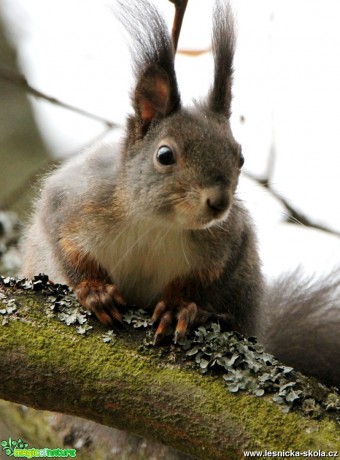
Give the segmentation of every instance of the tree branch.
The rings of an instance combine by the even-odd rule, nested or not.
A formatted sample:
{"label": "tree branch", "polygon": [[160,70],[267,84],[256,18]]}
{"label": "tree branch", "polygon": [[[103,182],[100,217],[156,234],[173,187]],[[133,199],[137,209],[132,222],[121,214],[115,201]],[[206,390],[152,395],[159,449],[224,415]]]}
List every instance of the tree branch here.
{"label": "tree branch", "polygon": [[211,48],[209,47],[210,48],[200,49],[181,49],[177,51],[177,54],[181,54],[187,56],[193,57],[197,57],[207,53],[211,52]]}
{"label": "tree branch", "polygon": [[174,3],[175,7],[175,13],[172,30],[172,41],[174,52],[176,53],[181,29],[184,16],[188,1],[189,0],[168,0],[173,3]]}
{"label": "tree branch", "polygon": [[303,213],[299,211],[295,208],[281,195],[273,189],[267,179],[262,179],[257,177],[249,172],[244,172],[245,176],[248,177],[259,184],[261,186],[265,188],[269,191],[271,195],[281,202],[287,211],[287,221],[295,224],[299,224],[308,227],[323,231],[327,233],[335,235],[340,237],[340,232],[334,230],[326,226],[314,222]]}
{"label": "tree branch", "polygon": [[24,90],[31,95],[45,100],[53,104],[57,105],[61,107],[92,119],[103,123],[109,128],[115,128],[119,126],[115,123],[102,117],[77,107],[73,106],[58,99],[54,97],[47,95],[31,86],[25,77],[10,69],[0,66],[0,79],[1,79],[17,86]]}
{"label": "tree branch", "polygon": [[45,409],[84,417],[103,424],[132,432],[147,438],[158,441],[201,459],[243,459],[243,450],[250,449],[264,450],[305,449],[339,450],[339,430],[334,422],[326,418],[320,423],[295,413],[283,413],[279,405],[273,403],[270,398],[259,398],[245,394],[234,395],[228,392],[221,378],[200,374],[188,366],[173,349],[146,348],[143,344],[144,332],[132,329],[118,333],[111,343],[103,343],[102,334],[108,331],[94,320],[90,321],[93,331],[87,336],[79,335],[74,328],[61,323],[56,317],[48,317],[43,313],[50,304],[48,293],[0,286],[0,310],[5,306],[4,299],[15,299],[16,310],[6,325],[0,326],[0,398],[12,401],[39,409]]}

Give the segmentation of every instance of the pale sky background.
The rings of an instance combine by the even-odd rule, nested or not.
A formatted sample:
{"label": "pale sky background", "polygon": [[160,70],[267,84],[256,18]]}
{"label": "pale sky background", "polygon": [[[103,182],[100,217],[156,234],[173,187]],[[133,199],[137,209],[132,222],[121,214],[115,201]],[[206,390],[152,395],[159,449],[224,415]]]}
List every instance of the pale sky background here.
{"label": "pale sky background", "polygon": [[[232,123],[235,136],[242,144],[246,161],[245,170],[259,176],[267,171],[269,151],[275,150],[275,164],[270,178],[274,188],[313,220],[340,232],[340,217],[338,201],[340,197],[340,2],[336,0],[234,0],[232,4],[236,17],[238,36],[235,64],[234,97]],[[0,8],[7,21],[9,34],[18,48],[22,70],[31,84],[47,94],[121,124],[129,108],[129,93],[133,84],[130,74],[130,58],[124,38],[112,12],[113,0],[0,0]],[[271,276],[301,264],[307,273],[326,272],[340,262],[340,238],[304,228],[282,223],[285,209],[249,179],[242,179],[239,194],[254,214],[258,228],[265,272]],[[102,124],[39,100],[31,99],[36,119],[51,153],[56,156],[64,156],[78,150],[105,130]],[[176,62],[180,88],[184,101],[205,96],[212,80],[211,56],[207,54],[197,58],[178,56]],[[212,0],[189,0],[179,45],[180,49],[208,49],[210,42],[210,19]],[[154,0],[172,25],[173,5],[166,0]],[[113,138],[120,135],[115,131]]]}

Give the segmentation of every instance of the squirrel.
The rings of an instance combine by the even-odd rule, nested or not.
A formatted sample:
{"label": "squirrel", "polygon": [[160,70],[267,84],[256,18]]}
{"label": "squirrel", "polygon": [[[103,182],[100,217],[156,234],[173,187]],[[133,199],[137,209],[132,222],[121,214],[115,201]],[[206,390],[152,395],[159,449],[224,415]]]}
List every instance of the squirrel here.
{"label": "squirrel", "polygon": [[328,280],[309,286],[294,273],[270,287],[264,280],[254,227],[250,215],[236,194],[237,184],[244,161],[241,148],[234,138],[230,125],[235,37],[232,14],[228,4],[220,0],[216,2],[213,18],[212,44],[214,67],[212,86],[205,100],[183,108],[176,78],[173,46],[163,18],[149,0],[134,1],[120,4],[119,18],[131,36],[135,83],[131,98],[133,113],[127,117],[125,136],[118,151],[109,145],[96,146],[68,161],[44,180],[40,197],[36,203],[32,222],[26,232],[23,245],[24,261],[23,274],[28,278],[40,272],[48,274],[52,282],[68,284],[73,289],[82,306],[92,311],[103,324],[110,325],[121,321],[121,313],[127,305],[150,309],[156,327],[155,344],[173,332],[175,340],[183,338],[189,328],[202,323],[211,315],[221,318],[228,327],[247,336],[257,335],[267,350],[286,363],[330,385],[340,385],[339,306],[331,302],[340,284],[340,280]]}

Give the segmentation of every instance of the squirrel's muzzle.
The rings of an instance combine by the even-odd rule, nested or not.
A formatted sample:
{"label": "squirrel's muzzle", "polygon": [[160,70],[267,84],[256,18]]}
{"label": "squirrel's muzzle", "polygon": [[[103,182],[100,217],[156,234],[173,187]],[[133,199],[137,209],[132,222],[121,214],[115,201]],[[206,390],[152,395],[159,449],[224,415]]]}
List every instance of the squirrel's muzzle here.
{"label": "squirrel's muzzle", "polygon": [[223,215],[228,209],[230,205],[230,199],[228,190],[224,187],[220,186],[215,186],[204,189],[203,193],[205,202],[206,211],[210,214],[212,218],[217,219],[223,216]]}

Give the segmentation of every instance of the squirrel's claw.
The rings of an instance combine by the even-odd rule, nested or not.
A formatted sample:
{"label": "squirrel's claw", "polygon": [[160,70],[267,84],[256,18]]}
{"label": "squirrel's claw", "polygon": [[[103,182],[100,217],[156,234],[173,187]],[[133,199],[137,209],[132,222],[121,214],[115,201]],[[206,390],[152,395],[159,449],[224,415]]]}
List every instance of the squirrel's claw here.
{"label": "squirrel's claw", "polygon": [[168,310],[163,312],[162,316],[160,318],[158,327],[156,331],[154,339],[154,343],[155,345],[160,343],[167,335],[170,335],[173,329],[172,325],[173,323],[173,312],[170,310]]}
{"label": "squirrel's claw", "polygon": [[126,302],[116,286],[111,284],[107,284],[97,281],[83,281],[75,288],[75,292],[82,306],[94,313],[100,322],[107,325],[111,325],[117,322],[121,322],[122,318],[118,308],[126,307]]}
{"label": "squirrel's claw", "polygon": [[164,338],[172,333],[174,326],[174,319],[177,319],[177,322],[174,334],[174,343],[185,336],[188,329],[194,321],[197,313],[197,305],[192,302],[184,302],[179,306],[168,306],[163,300],[156,305],[152,318],[153,323],[159,323],[155,334],[154,343],[155,345],[160,343]]}

